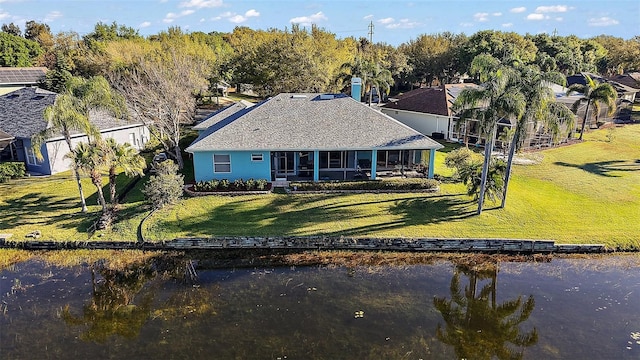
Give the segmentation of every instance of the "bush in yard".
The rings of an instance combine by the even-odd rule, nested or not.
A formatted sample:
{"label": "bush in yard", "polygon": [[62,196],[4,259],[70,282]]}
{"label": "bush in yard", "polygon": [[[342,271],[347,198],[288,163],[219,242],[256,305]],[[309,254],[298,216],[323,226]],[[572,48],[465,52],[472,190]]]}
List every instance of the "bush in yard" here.
{"label": "bush in yard", "polygon": [[244,180],[240,178],[233,181],[232,186],[233,189],[237,191],[241,191],[246,190],[246,186]]}
{"label": "bush in yard", "polygon": [[256,189],[259,190],[266,190],[268,182],[266,179],[259,179],[257,180],[256,181]]}
{"label": "bush in yard", "polygon": [[253,178],[249,178],[245,183],[246,190],[255,190],[257,185],[256,182]]}
{"label": "bush in yard", "polygon": [[26,173],[25,164],[21,162],[8,162],[4,163],[0,163],[0,183],[4,182],[11,178],[15,178],[24,177]]}
{"label": "bush in yard", "polygon": [[221,179],[218,184],[217,189],[222,190],[228,190],[230,186],[230,181],[227,179]]}
{"label": "bush in yard", "polygon": [[158,164],[156,168],[156,175],[151,176],[144,189],[143,192],[147,197],[147,199],[155,209],[161,208],[168,204],[174,204],[179,200],[183,192],[184,180],[183,175],[177,174],[178,166],[174,161],[167,160]]}
{"label": "bush in yard", "polygon": [[290,183],[290,187],[298,191],[387,191],[396,191],[431,190],[435,189],[440,185],[437,180],[421,178],[407,178],[405,179],[390,180],[342,181],[318,182],[294,182]]}

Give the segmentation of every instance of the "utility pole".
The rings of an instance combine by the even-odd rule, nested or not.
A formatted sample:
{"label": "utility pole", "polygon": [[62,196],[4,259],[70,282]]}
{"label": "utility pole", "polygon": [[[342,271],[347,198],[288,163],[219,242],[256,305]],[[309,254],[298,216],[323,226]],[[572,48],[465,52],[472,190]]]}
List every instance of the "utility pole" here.
{"label": "utility pole", "polygon": [[372,39],[373,35],[374,26],[373,21],[371,21],[368,27],[369,31],[368,33],[369,37],[370,44],[372,45],[373,43]]}

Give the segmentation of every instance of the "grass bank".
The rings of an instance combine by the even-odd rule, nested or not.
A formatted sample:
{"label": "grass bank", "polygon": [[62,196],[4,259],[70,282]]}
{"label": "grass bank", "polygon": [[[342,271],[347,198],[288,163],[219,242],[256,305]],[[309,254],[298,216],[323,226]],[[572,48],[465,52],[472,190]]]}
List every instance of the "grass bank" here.
{"label": "grass bank", "polygon": [[[515,165],[505,210],[496,208],[497,204],[487,203],[489,209],[480,216],[475,215],[476,203],[466,195],[462,184],[442,183],[440,192],[435,194],[321,194],[297,195],[277,194],[230,197],[222,196],[187,198],[177,205],[157,212],[146,222],[143,230],[146,240],[172,239],[178,237],[229,235],[318,235],[370,237],[467,237],[547,239],[570,243],[603,243],[611,247],[626,249],[640,249],[640,133],[640,125],[627,125],[610,130],[606,129],[589,132],[582,143],[546,150],[528,155],[541,161],[535,165]],[[0,233],[13,233],[15,239],[22,239],[29,231],[40,230],[44,239],[87,239],[86,230],[94,218],[78,213],[77,190],[69,175],[39,179],[23,179],[0,185]],[[95,238],[115,240],[135,240],[138,223],[148,213],[140,190],[142,181],[121,205],[120,218],[111,231],[94,234]],[[436,160],[436,173],[448,177],[451,171],[443,165],[445,153],[440,151]],[[90,212],[98,213],[93,186],[87,181],[85,187],[90,196]]]}

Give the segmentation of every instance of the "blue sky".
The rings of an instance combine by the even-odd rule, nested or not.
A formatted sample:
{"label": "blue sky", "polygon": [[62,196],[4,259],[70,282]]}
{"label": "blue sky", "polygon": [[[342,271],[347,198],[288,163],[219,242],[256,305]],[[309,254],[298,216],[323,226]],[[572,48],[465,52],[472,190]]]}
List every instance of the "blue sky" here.
{"label": "blue sky", "polygon": [[373,42],[385,42],[396,46],[424,34],[431,34],[447,31],[470,35],[480,30],[514,31],[521,34],[554,33],[562,36],[575,35],[584,38],[605,34],[628,39],[640,34],[640,0],[569,0],[549,1],[531,0],[527,1],[507,0],[415,0],[411,1],[349,0],[300,1],[296,0],[83,0],[0,0],[0,23],[17,23],[22,30],[27,19],[48,23],[54,33],[61,31],[75,31],[82,35],[91,31],[97,22],[124,24],[139,30],[142,35],[155,34],[172,26],[178,26],[187,31],[209,31],[231,32],[235,26],[245,26],[255,29],[284,28],[296,23],[307,27],[313,23],[333,33],[338,37],[368,37],[368,25],[373,22]]}

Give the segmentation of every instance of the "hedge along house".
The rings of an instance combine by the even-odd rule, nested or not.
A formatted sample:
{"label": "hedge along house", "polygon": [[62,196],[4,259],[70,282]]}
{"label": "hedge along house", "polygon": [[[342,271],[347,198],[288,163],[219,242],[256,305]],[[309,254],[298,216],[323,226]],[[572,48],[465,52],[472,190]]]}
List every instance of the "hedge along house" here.
{"label": "hedge along house", "polygon": [[283,93],[253,106],[236,112],[208,127],[186,150],[193,155],[195,180],[227,179],[232,180],[253,178],[319,181],[324,180],[345,180],[363,178],[375,179],[379,176],[419,171],[429,177],[433,177],[435,153],[442,145],[417,131],[343,94]]}
{"label": "hedge along house", "polygon": [[[46,107],[54,104],[57,94],[52,92],[33,87],[26,87],[7,94],[0,96],[0,130],[12,138],[7,141],[3,141],[4,147],[0,149],[0,161],[14,161],[25,162],[27,172],[38,174],[49,175],[69,170],[70,160],[64,157],[70,152],[62,134],[47,139],[41,149],[44,161],[38,161],[32,149],[31,138],[45,129],[49,126],[42,113]],[[115,118],[103,113],[90,113],[90,122],[98,128],[103,138],[114,138],[117,143],[128,143],[140,151],[149,138],[149,129],[143,124]],[[72,146],[75,147],[78,143],[87,141],[87,135],[75,131],[72,135]]]}

